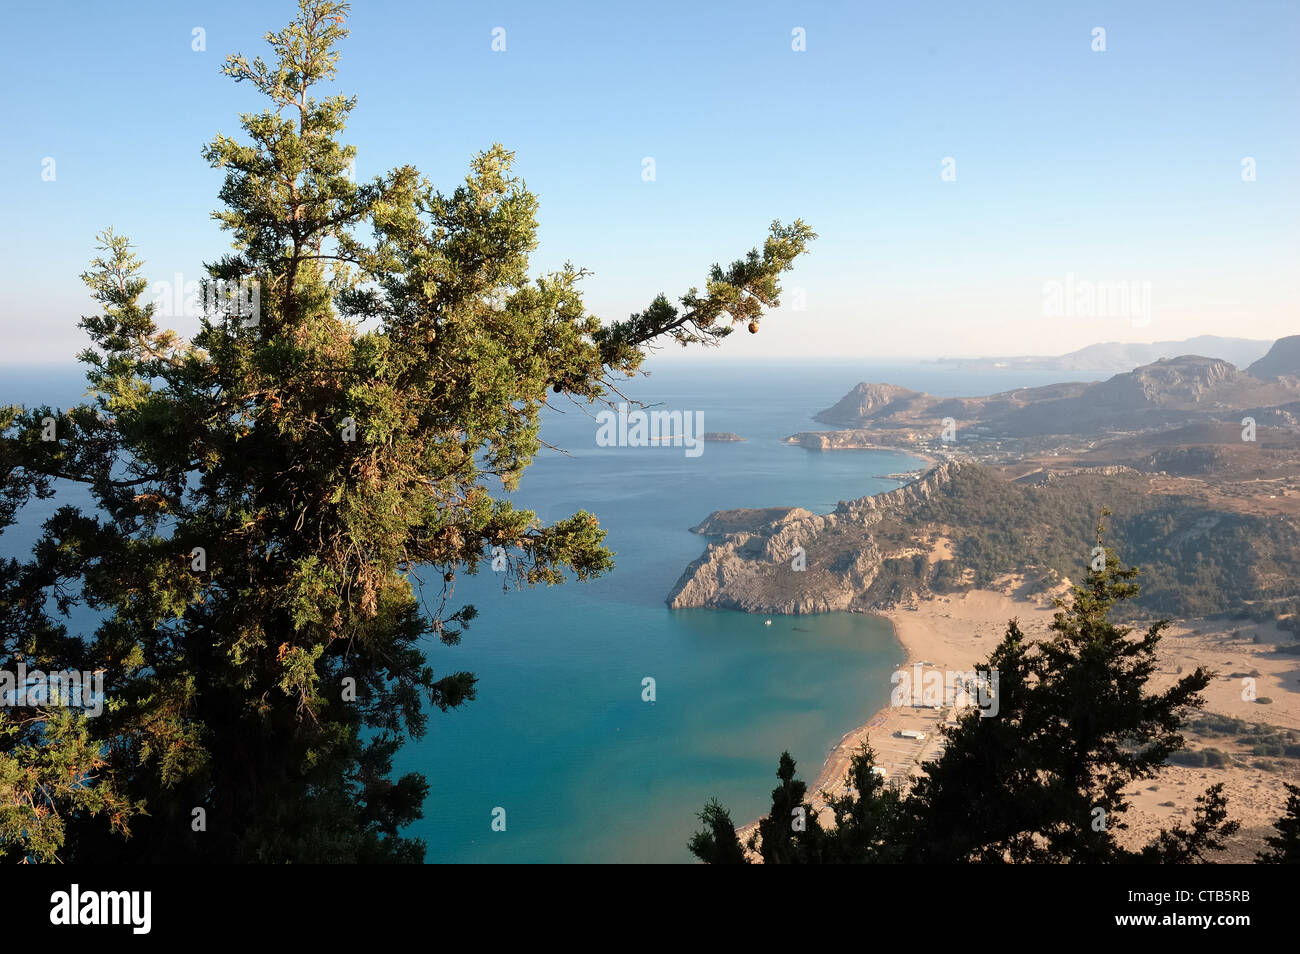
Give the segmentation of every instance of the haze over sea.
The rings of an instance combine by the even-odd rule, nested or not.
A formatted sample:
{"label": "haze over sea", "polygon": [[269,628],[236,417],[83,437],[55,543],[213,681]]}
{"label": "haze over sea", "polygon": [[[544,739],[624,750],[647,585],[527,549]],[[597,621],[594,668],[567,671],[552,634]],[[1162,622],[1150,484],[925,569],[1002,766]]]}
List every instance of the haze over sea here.
{"label": "haze over sea", "polygon": [[[549,522],[584,508],[598,516],[616,556],[615,570],[593,583],[502,593],[501,578],[485,566],[475,578],[459,573],[450,607],[472,602],[480,612],[459,646],[429,649],[436,674],[468,669],[479,677],[477,699],[458,710],[430,714],[428,735],[406,746],[396,761],[399,771],[420,770],[432,784],[423,819],[409,831],[427,841],[429,862],[685,861],[696,814],[711,796],[724,802],[738,826],[765,812],[779,752],[789,749],[806,781],[815,778],[830,747],[889,700],[889,675],[902,654],[887,621],[852,613],[773,618],[713,610],[669,610],[663,601],[680,574],[703,550],[705,540],[688,530],[715,509],[794,505],[824,514],[843,501],[899,486],[882,475],[918,469],[920,462],[907,455],[873,451],[811,452],[779,441],[801,430],[827,429],[810,418],[863,380],[893,383],[944,396],[970,396],[1060,381],[1061,372],[957,372],[936,364],[851,361],[768,363],[660,357],[646,363],[651,376],[627,383],[624,394],[669,410],[702,411],[705,431],[734,431],[744,443],[707,443],[700,457],[687,457],[682,447],[597,447],[595,411],[563,403],[547,414],[541,437],[568,454],[543,449],[513,499]],[[0,403],[71,405],[85,389],[76,367],[0,366]],[[64,503],[87,504],[85,492],[74,487],[26,509],[19,524],[0,537],[0,557],[25,556],[42,520]],[[642,702],[643,678],[656,680],[656,702]],[[424,574],[431,607],[439,601],[436,575]],[[492,811],[506,810],[506,832],[491,831]],[[81,612],[69,623],[74,631],[94,624]]]}

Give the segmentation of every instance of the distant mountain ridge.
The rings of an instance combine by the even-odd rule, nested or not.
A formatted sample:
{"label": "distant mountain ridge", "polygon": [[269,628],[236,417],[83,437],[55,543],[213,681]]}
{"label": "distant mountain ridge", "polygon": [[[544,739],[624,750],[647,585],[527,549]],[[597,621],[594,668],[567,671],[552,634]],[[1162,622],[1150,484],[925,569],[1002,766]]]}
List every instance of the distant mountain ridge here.
{"label": "distant mountain ridge", "polygon": [[1249,366],[1247,372],[1258,379],[1274,379],[1285,376],[1300,378],[1300,335],[1293,335],[1276,340],[1266,355]]}
{"label": "distant mountain ridge", "polygon": [[1001,437],[1024,437],[1055,434],[1097,435],[1186,425],[1198,419],[1228,420],[1241,410],[1283,408],[1300,401],[1300,335],[1281,340],[1251,368],[1278,372],[1267,377],[1240,370],[1227,360],[1199,355],[1182,355],[1156,361],[1094,383],[1074,382],[1022,389],[981,397],[943,398],[893,385],[867,382],[860,383],[833,406],[816,414],[814,420],[839,427],[878,432],[899,429],[938,431],[944,418],[967,424],[979,423],[979,432]]}
{"label": "distant mountain ridge", "polygon": [[1091,372],[1112,372],[1126,371],[1161,360],[1186,355],[1204,355],[1220,359],[1241,368],[1262,359],[1270,347],[1271,341],[1208,335],[1203,335],[1179,341],[1161,341],[1149,343],[1128,343],[1116,342],[1098,343],[1060,356],[1017,356],[962,359],[939,359],[940,363],[968,370],[1013,369]]}

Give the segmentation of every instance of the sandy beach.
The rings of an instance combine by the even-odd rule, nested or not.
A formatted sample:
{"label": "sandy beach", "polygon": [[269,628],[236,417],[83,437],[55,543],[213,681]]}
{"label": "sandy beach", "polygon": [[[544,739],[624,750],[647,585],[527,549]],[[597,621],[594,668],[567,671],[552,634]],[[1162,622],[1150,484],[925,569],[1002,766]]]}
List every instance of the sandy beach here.
{"label": "sandy beach", "polygon": [[[1166,629],[1160,648],[1160,666],[1152,688],[1162,688],[1199,665],[1218,673],[1205,692],[1205,712],[1291,729],[1300,729],[1300,657],[1275,655],[1276,645],[1294,642],[1273,625],[1194,621]],[[1009,576],[993,588],[921,600],[910,606],[882,613],[893,625],[908,666],[963,671],[987,657],[1014,618],[1028,639],[1047,637],[1055,609],[1051,598],[1067,588],[1040,595],[1028,595],[1021,579]],[[1158,778],[1134,785],[1127,792],[1133,805],[1123,820],[1129,825],[1121,840],[1130,845],[1143,844],[1162,827],[1189,821],[1197,796],[1214,783],[1223,782],[1231,817],[1240,820],[1243,829],[1216,861],[1251,861],[1284,808],[1286,795],[1282,782],[1298,783],[1294,760],[1279,760],[1282,772],[1241,765],[1212,768],[1167,765]],[[810,802],[820,810],[823,824],[831,821],[821,792],[844,792],[850,757],[867,740],[892,783],[905,786],[924,762],[940,755],[944,744],[940,729],[951,710],[889,706],[875,713],[869,722],[846,733],[828,756],[815,782],[809,785]],[[1211,746],[1246,755],[1229,740],[1199,737],[1195,732],[1185,732],[1193,749]],[[1272,700],[1266,704],[1242,698],[1245,678],[1254,679],[1254,697]],[[899,736],[903,730],[924,732],[924,741]],[[739,831],[743,841],[754,827],[752,823]]]}
{"label": "sandy beach", "polygon": [[[1005,632],[1007,622],[1014,617],[1027,637],[1045,636],[1055,611],[1050,595],[1037,599],[1016,596],[1011,582],[1004,591],[974,590],[956,596],[939,596],[881,614],[891,622],[904,654],[905,665],[913,670],[919,664],[923,673],[931,669],[965,671],[988,655]],[[909,777],[918,772],[922,763],[940,756],[944,743],[940,730],[952,710],[890,705],[876,712],[868,723],[845,734],[828,757],[810,791],[817,794],[810,801],[823,812],[823,821],[830,821],[820,792],[842,793],[852,755],[865,741],[870,743],[877,756],[877,764],[894,784],[906,785]],[[904,730],[925,733],[924,741],[900,736]]]}

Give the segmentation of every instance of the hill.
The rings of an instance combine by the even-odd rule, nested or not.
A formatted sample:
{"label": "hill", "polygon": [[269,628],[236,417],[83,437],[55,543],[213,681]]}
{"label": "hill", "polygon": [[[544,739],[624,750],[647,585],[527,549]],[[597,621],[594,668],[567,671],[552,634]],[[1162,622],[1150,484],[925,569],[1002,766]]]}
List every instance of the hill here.
{"label": "hill", "polygon": [[1277,378],[1283,376],[1300,377],[1300,335],[1291,335],[1277,340],[1265,356],[1252,364],[1248,369],[1249,373],[1258,378]]}
{"label": "hill", "polygon": [[[942,398],[893,385],[862,382],[833,406],[815,415],[815,420],[848,428],[883,432],[903,430],[928,432],[932,439],[943,440],[944,418],[949,418],[965,432],[962,439],[1035,438],[1051,435],[1073,435],[1095,440],[1109,435],[1184,426],[1199,420],[1240,421],[1242,410],[1257,410],[1262,416],[1283,420],[1285,416],[1268,411],[1300,403],[1300,378],[1260,378],[1220,359],[1194,355],[1184,355],[1147,364],[1096,383],[1072,382],[967,398]],[[1273,364],[1285,363],[1285,355]]]}
{"label": "hill", "polygon": [[[1270,618],[1295,612],[1300,591],[1300,517],[1250,514],[1193,493],[1163,493],[1153,477],[1123,467],[1055,474],[1037,481],[1012,480],[997,470],[975,464],[947,462],[895,491],[842,503],[825,517],[797,509],[714,513],[700,528],[713,534],[705,553],[682,574],[667,600],[675,608],[700,606],[772,613],[881,610],[924,595],[986,585],[1006,574],[1022,574],[1045,589],[1078,572],[1089,560],[1102,507],[1111,508],[1106,541],[1143,570],[1139,608],[1153,615],[1196,616],[1233,612]],[[796,546],[803,551],[807,569],[796,569]]]}

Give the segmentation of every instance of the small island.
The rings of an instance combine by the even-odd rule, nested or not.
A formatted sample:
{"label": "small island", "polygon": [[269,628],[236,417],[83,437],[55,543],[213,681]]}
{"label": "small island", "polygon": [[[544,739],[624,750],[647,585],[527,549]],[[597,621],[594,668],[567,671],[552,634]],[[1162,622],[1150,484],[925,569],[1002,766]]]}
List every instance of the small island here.
{"label": "small island", "polygon": [[748,439],[731,432],[718,432],[704,432],[702,439],[708,442],[742,442]]}

